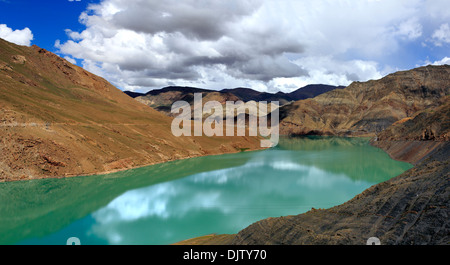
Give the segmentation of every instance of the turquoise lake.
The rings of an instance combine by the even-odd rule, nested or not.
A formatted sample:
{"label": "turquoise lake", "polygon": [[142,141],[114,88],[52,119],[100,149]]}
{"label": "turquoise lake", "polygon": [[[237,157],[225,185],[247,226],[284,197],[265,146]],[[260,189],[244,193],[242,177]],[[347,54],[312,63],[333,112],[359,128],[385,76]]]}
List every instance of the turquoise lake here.
{"label": "turquoise lake", "polygon": [[236,233],[254,222],[266,218],[300,214],[313,208],[328,208],[344,203],[371,186],[389,179],[409,169],[412,165],[391,159],[384,151],[369,145],[369,140],[363,138],[313,137],[281,138],[278,146],[267,150],[195,158],[171,162],[105,175],[0,183],[0,244],[47,244],[64,245],[69,237],[78,237],[82,244],[171,244],[182,240],[214,233],[223,234]]}

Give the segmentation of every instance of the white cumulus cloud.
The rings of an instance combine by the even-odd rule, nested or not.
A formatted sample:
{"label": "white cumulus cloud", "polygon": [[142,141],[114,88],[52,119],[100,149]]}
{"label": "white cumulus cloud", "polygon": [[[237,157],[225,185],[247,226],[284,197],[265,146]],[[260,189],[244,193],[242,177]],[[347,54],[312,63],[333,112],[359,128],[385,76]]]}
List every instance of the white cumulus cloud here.
{"label": "white cumulus cloud", "polygon": [[14,43],[18,45],[30,46],[33,39],[33,35],[30,29],[27,27],[21,30],[14,30],[10,28],[5,24],[0,24],[0,38],[4,39],[10,42]]}
{"label": "white cumulus cloud", "polygon": [[450,65],[450,57],[444,57],[443,59],[433,62],[432,65]]}
{"label": "white cumulus cloud", "polygon": [[450,27],[448,23],[444,23],[446,24],[442,24],[436,31],[435,30],[432,36],[434,44],[437,46],[441,46],[446,43],[447,44],[449,44],[450,42]]}

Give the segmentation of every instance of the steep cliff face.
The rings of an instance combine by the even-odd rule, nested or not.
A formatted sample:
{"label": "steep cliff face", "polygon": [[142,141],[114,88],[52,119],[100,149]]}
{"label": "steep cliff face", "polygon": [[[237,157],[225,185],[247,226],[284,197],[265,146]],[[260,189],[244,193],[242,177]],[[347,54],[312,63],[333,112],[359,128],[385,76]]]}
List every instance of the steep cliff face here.
{"label": "steep cliff face", "polygon": [[417,68],[409,71],[404,71],[391,74],[379,80],[374,80],[366,82],[355,82],[346,88],[331,91],[313,98],[296,102],[290,105],[284,106],[280,109],[281,119],[280,128],[282,134],[321,134],[344,135],[369,135],[373,136],[377,133],[382,131],[397,121],[414,116],[414,114],[425,109],[440,106],[445,100],[445,96],[450,95],[450,65],[442,66],[429,66]]}
{"label": "steep cliff face", "polygon": [[418,113],[413,117],[398,121],[379,134],[377,138],[379,141],[400,140],[408,140],[425,141],[429,140],[436,141],[450,141],[450,97],[446,97],[444,100],[444,104],[435,108],[430,108]]}
{"label": "steep cliff face", "polygon": [[434,108],[430,108],[418,113],[414,117],[401,120],[395,123],[379,134],[372,142],[373,145],[383,149],[395,159],[416,164],[423,160],[427,156],[438,149],[446,143],[450,142],[450,99],[446,96],[444,105]]}
{"label": "steep cliff face", "polygon": [[238,151],[242,148],[258,149],[261,141],[254,137],[176,137],[172,135],[170,126],[172,119],[149,107],[129,97],[102,78],[96,76],[48,51],[35,46],[30,47],[18,46],[0,39],[0,181],[37,178],[92,174],[113,171],[189,157]]}

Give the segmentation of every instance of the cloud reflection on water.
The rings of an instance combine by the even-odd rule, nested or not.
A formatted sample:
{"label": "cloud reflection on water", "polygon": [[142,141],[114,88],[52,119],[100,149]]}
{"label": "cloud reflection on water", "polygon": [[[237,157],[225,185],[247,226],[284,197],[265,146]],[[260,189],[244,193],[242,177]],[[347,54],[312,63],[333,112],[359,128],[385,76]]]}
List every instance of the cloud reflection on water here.
{"label": "cloud reflection on water", "polygon": [[[155,229],[155,233],[162,233],[162,228],[168,236],[173,228],[169,224],[184,219],[184,226],[194,225],[188,222],[203,222],[212,215],[221,216],[229,216],[229,222],[241,222],[230,226],[242,228],[255,221],[267,217],[263,214],[275,214],[274,216],[299,213],[300,206],[306,210],[312,207],[320,207],[331,201],[335,202],[342,198],[348,199],[348,193],[367,185],[368,183],[354,182],[344,174],[331,173],[312,166],[300,164],[283,158],[274,161],[273,157],[257,157],[242,166],[196,174],[183,179],[159,184],[126,192],[112,201],[105,207],[92,214],[97,223],[93,225],[91,232],[113,244],[128,244],[139,231],[133,229],[133,224],[146,222],[146,229]],[[152,227],[152,223],[158,223],[158,227]],[[324,202],[323,196],[329,200]]]}

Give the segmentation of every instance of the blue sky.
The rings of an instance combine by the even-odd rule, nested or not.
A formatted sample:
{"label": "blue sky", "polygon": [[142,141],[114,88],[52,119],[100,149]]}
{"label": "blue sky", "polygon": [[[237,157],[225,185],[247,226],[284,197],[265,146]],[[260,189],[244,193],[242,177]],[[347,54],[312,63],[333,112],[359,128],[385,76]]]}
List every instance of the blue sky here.
{"label": "blue sky", "polygon": [[78,19],[81,13],[86,10],[87,5],[96,1],[89,1],[85,0],[81,1],[55,0],[46,1],[26,0],[0,0],[0,24],[5,24],[14,30],[29,27],[34,36],[32,43],[54,52],[58,50],[54,46],[56,39],[64,40],[68,39],[64,29],[70,29],[80,31],[85,29],[85,26],[79,23]]}
{"label": "blue sky", "polygon": [[338,85],[347,85],[354,81],[363,81],[380,78],[394,71],[410,69],[427,64],[450,64],[450,4],[448,0],[280,0],[238,0],[216,1],[181,0],[85,0],[75,1],[63,0],[43,1],[21,0],[0,0],[0,37],[22,45],[36,45],[51,51],[84,68],[107,79],[122,90],[145,91],[170,85],[182,85],[218,89],[236,87],[249,87],[262,91],[276,92],[283,91],[288,92],[305,85],[315,83]]}

